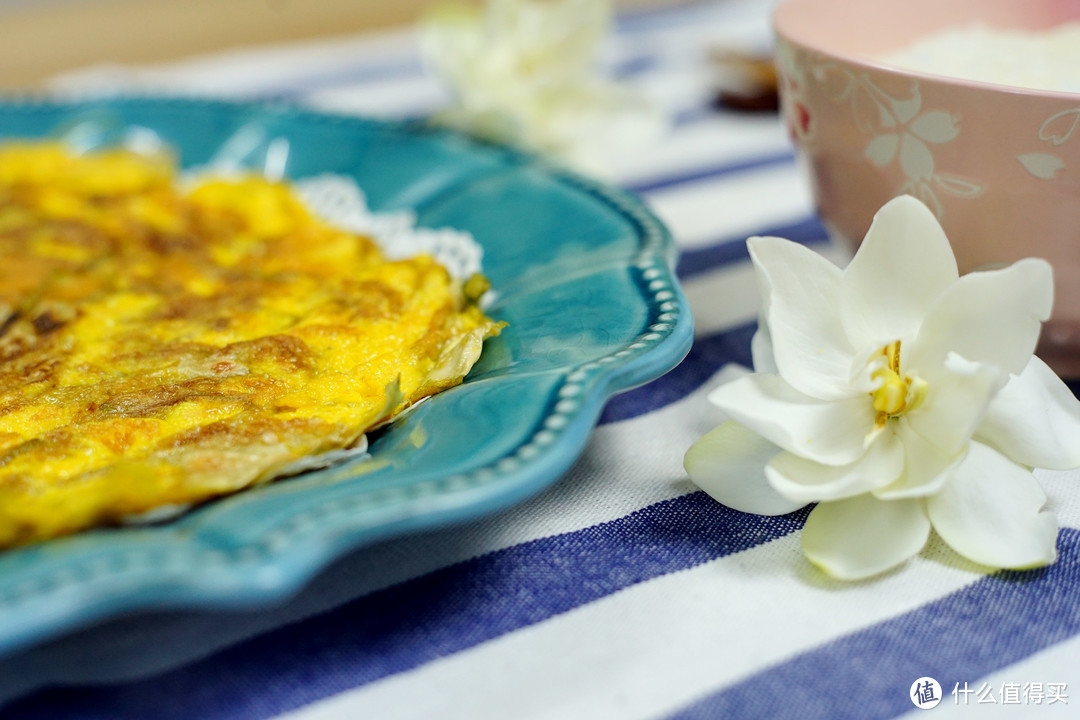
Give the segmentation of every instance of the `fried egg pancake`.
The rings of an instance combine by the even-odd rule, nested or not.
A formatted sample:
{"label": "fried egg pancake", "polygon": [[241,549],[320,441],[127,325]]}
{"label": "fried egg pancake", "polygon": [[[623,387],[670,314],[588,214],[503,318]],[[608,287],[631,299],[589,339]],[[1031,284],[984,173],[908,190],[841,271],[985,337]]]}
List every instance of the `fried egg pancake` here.
{"label": "fried egg pancake", "polygon": [[372,240],[340,231],[312,216],[287,185],[253,177],[209,180],[181,190],[168,157],[145,157],[121,150],[75,156],[53,143],[0,146],[0,548],[54,537],[171,505],[196,503],[272,479],[300,458],[352,445],[369,429],[425,397],[459,383],[479,357],[483,341],[501,329],[476,304],[487,283],[479,276],[462,285],[430,256],[388,262]]}

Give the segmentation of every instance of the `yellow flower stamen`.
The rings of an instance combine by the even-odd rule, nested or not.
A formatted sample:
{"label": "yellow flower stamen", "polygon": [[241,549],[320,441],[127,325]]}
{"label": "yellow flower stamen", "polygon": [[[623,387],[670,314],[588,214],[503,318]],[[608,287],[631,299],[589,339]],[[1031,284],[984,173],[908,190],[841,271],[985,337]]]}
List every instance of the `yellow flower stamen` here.
{"label": "yellow flower stamen", "polygon": [[888,368],[883,368],[874,374],[874,380],[881,380],[881,386],[872,393],[874,409],[891,417],[900,414],[906,407],[906,402],[908,387],[896,372]]}
{"label": "yellow flower stamen", "polygon": [[880,384],[870,394],[873,399],[873,407],[877,411],[876,426],[883,427],[888,418],[896,417],[916,408],[925,400],[927,383],[920,378],[900,374],[900,341],[895,341],[881,349],[880,353],[885,359],[885,364],[874,372],[870,377]]}

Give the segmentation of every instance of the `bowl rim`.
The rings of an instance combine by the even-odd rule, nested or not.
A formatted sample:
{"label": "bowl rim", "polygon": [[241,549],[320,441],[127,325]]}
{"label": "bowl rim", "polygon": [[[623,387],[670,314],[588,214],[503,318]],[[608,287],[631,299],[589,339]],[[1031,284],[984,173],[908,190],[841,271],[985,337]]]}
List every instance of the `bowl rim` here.
{"label": "bowl rim", "polygon": [[[998,95],[1013,95],[1029,100],[1033,98],[1080,104],[1080,92],[1040,89],[958,77],[903,68],[866,55],[844,52],[829,48],[821,42],[810,37],[791,16],[799,13],[803,8],[820,3],[824,0],[782,0],[772,12],[771,27],[776,40],[823,56],[832,60],[864,69],[897,77],[915,79],[921,83],[931,83]],[[1074,20],[1080,24],[1080,13]]]}

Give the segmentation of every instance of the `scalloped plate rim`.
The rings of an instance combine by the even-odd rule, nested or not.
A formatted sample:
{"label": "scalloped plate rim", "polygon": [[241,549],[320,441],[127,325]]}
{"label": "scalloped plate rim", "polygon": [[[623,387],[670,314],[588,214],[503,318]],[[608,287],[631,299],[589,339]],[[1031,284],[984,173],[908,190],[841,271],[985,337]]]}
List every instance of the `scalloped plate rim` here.
{"label": "scalloped plate rim", "polygon": [[[600,359],[561,368],[562,380],[548,398],[570,383],[579,384],[580,402],[567,416],[563,431],[551,444],[506,472],[495,471],[486,483],[434,494],[443,502],[436,508],[373,524],[344,508],[329,528],[308,533],[267,543],[263,555],[242,547],[209,572],[192,573],[190,566],[176,578],[154,565],[144,565],[145,577],[139,574],[115,587],[100,586],[133,566],[91,571],[63,567],[64,556],[51,557],[53,582],[35,582],[32,574],[20,593],[0,595],[0,654],[9,654],[46,639],[126,612],[155,608],[214,610],[218,608],[252,607],[285,599],[338,557],[363,545],[421,530],[428,530],[482,517],[522,501],[553,484],[582,453],[606,401],[614,394],[656,378],[677,365],[689,350],[694,335],[691,312],[672,269],[676,249],[669,232],[655,216],[627,192],[569,172],[515,149],[472,140],[475,145],[497,149],[516,161],[535,168],[561,183],[597,199],[636,228],[638,247],[636,267],[652,281],[662,281],[659,292],[646,288],[644,279],[635,287],[654,318],[665,313],[672,320],[646,327],[634,341]],[[300,121],[322,119],[439,142],[439,135],[461,136],[412,121],[388,121],[316,111],[280,104],[177,97],[116,95],[84,101],[66,101],[34,96],[0,99],[0,112],[27,111],[37,108],[78,111],[111,102],[160,104],[180,110],[203,105],[236,112],[289,116]],[[201,542],[195,535],[173,547],[173,552],[190,563]],[[498,463],[490,463],[471,472],[489,474]],[[161,535],[174,532],[165,524]],[[445,487],[449,478],[437,478]],[[659,313],[660,304],[670,309]]]}

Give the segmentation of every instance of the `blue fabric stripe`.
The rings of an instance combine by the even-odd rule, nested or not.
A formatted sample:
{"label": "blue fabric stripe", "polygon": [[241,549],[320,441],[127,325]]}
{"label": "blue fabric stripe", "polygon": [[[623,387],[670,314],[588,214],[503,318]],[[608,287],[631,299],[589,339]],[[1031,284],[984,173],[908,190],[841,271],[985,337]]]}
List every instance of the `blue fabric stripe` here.
{"label": "blue fabric stripe", "polygon": [[619,519],[582,530],[528,542],[475,558],[363,597],[327,613],[275,630],[159,676],[107,687],[56,688],[40,691],[10,705],[2,715],[9,720],[32,718],[100,720],[217,718],[261,720],[474,646],[595,601],[636,584],[760,545],[800,529],[805,520],[805,510],[775,518],[748,515],[725,508],[698,492],[649,506]]}
{"label": "blue fabric stripe", "polygon": [[674,128],[680,128],[709,119],[715,116],[718,112],[716,108],[706,105],[700,105],[687,108],[673,113],[671,121]]}
{"label": "blue fabric stripe", "polygon": [[757,326],[755,322],[712,335],[696,338],[687,356],[676,368],[649,384],[617,395],[609,400],[601,415],[600,424],[622,421],[654,411],[682,399],[702,385],[726,364],[734,362],[750,368],[752,364],[750,352],[750,342]]}
{"label": "blue fabric stripe", "polygon": [[619,80],[627,80],[647,73],[655,69],[660,66],[660,58],[654,54],[643,54],[630,57],[623,60],[611,69],[609,74],[613,78]]}
{"label": "blue fabric stripe", "polygon": [[712,0],[690,0],[690,1],[657,8],[642,8],[624,11],[618,14],[615,19],[615,30],[620,34],[632,34],[673,27],[690,23],[699,19],[703,10],[707,12],[711,11],[713,4]]}
{"label": "blue fabric stripe", "polygon": [[772,155],[757,156],[720,165],[672,175],[651,180],[628,185],[628,189],[639,194],[644,194],[683,185],[773,165],[790,164],[794,163],[795,157],[791,151],[786,150]]}
{"label": "blue fabric stripe", "polygon": [[[683,251],[680,255],[677,267],[678,276],[684,280],[725,265],[741,261],[749,261],[749,254],[743,237],[709,244],[701,248]],[[805,245],[811,245],[827,242],[829,238],[827,231],[818,217],[815,215],[791,224],[762,230],[752,234],[781,237]]]}
{"label": "blue fabric stripe", "polygon": [[[1058,536],[1059,560],[1049,568],[1024,572],[1005,572],[986,577],[939,600],[898,617],[847,636],[764,671],[704,699],[672,716],[679,720],[734,718],[865,720],[893,717],[915,709],[907,694],[911,683],[925,675],[939,680],[945,694],[944,703],[953,703],[951,692],[957,682],[978,688],[976,680],[1080,633],[1080,531],[1066,527]],[[1016,682],[1056,682],[1062,678],[1015,678]]]}

